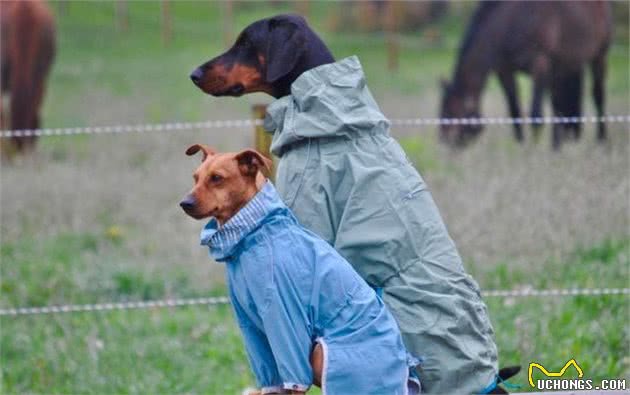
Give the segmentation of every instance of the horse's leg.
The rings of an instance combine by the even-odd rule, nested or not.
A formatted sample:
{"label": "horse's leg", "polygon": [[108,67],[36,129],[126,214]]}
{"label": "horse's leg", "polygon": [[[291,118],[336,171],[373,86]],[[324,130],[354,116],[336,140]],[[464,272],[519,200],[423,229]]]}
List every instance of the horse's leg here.
{"label": "horse's leg", "polygon": [[[592,93],[598,116],[600,118],[604,116],[605,106],[605,89],[604,85],[606,70],[606,52],[604,49],[601,54],[594,59],[591,65],[592,71],[593,84]],[[597,140],[601,142],[606,141],[606,124],[601,119],[598,124]]]}
{"label": "horse's leg", "polygon": [[[0,86],[0,129],[4,130],[9,128],[5,124],[5,119],[3,111],[4,111],[3,105],[4,89],[4,84]],[[6,162],[10,154],[9,148],[8,150],[9,145],[0,138],[0,162]]]}
{"label": "horse's leg", "polygon": [[[557,103],[555,104],[558,116],[571,117],[580,117],[582,113],[582,89],[583,71],[581,67],[576,70],[564,70],[560,73],[554,75],[554,80],[556,80],[559,98]],[[580,138],[581,126],[581,122],[570,122],[562,124],[565,131],[566,137],[571,137],[577,140]]]}
{"label": "horse's leg", "polygon": [[[5,79],[3,74],[0,84],[0,129],[8,129],[8,127],[5,123],[4,107],[3,104],[8,84]],[[4,63],[2,63],[1,67],[6,67]]]}
{"label": "horse's leg", "polygon": [[[27,119],[29,117],[30,107],[27,98],[27,89],[22,84],[15,80],[13,80],[11,87],[11,91],[9,108],[10,114],[10,128],[15,130],[26,129]],[[26,137],[10,137],[16,152],[22,152],[24,148],[24,144]]]}
{"label": "horse's leg", "polygon": [[9,128],[5,125],[4,109],[3,106],[3,99],[5,94],[3,91],[2,87],[0,87],[0,129],[4,130]]}
{"label": "horse's leg", "polygon": [[[565,116],[566,97],[564,97],[564,82],[562,76],[562,72],[554,68],[550,86],[551,90],[551,96],[553,115],[557,117]],[[564,138],[565,130],[565,125],[558,123],[554,123],[552,126],[552,147],[554,151],[559,149]]]}
{"label": "horse's leg", "polygon": [[[31,90],[32,91],[31,104],[32,108],[30,116],[30,121],[28,125],[28,129],[38,129],[41,127],[40,118],[40,114],[43,102],[43,99],[45,91],[45,79],[46,75],[36,74],[31,82],[32,83]],[[37,137],[35,136],[30,136],[26,137],[23,137],[23,151],[25,152],[34,150],[36,145]]]}
{"label": "horse's leg", "polygon": [[[28,115],[28,122],[25,126],[30,129],[37,129],[41,127],[40,118],[46,87],[46,81],[51,68],[55,52],[55,45],[53,32],[45,28],[40,31],[33,31],[33,45],[37,48],[32,52],[33,56],[29,61],[31,68],[30,77],[28,81],[30,94],[29,101],[30,112]],[[36,136],[24,137],[23,148],[24,151],[35,149],[37,138]]]}
{"label": "horse's leg", "polygon": [[[10,115],[10,129],[19,130],[31,128],[31,122],[33,113],[31,99],[31,79],[37,77],[32,75],[32,68],[31,64],[32,58],[30,54],[32,42],[32,29],[27,29],[23,28],[24,23],[23,18],[17,20],[10,33],[9,37],[11,49],[11,56],[9,60],[11,63],[11,71],[9,84],[10,98],[10,103],[9,107]],[[28,137],[24,136],[10,138],[13,142],[16,152],[21,153],[27,144]],[[22,42],[17,42],[19,36]]]}
{"label": "horse's leg", "polygon": [[[577,70],[573,76],[574,80],[574,92],[572,105],[570,114],[571,116],[580,117],[582,116],[582,107],[583,85],[583,77],[584,71],[581,66],[578,72]],[[581,134],[582,122],[579,121],[571,124],[574,132],[574,136],[576,140],[580,140]]]}
{"label": "horse's leg", "polygon": [[[520,108],[518,96],[518,89],[515,80],[513,70],[502,68],[497,71],[498,77],[507,99],[511,118],[520,118]],[[522,142],[524,138],[521,124],[517,123],[513,123],[515,137],[518,142]]]}
{"label": "horse's leg", "polygon": [[[33,129],[37,110],[34,106],[32,99],[33,83],[29,78],[37,78],[37,76],[30,76],[23,71],[16,73],[11,83],[10,110],[11,115],[10,119],[11,123],[11,129],[15,129],[19,130],[26,129]],[[21,136],[12,138],[17,152],[24,152],[33,146],[34,142],[34,136]]]}
{"label": "horse's leg", "polygon": [[[534,60],[531,72],[533,81],[533,91],[531,107],[531,118],[541,118],[543,114],[542,115],[543,96],[545,88],[549,84],[550,62],[546,55],[540,54]],[[536,142],[539,140],[542,124],[538,123],[533,123],[532,126],[534,139]]]}

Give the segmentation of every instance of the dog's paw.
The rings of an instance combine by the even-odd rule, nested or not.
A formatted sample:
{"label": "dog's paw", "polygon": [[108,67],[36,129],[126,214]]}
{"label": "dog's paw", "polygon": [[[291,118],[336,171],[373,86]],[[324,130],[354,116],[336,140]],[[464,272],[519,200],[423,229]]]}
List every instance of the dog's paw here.
{"label": "dog's paw", "polygon": [[262,394],[261,390],[253,388],[247,388],[242,391],[242,395],[262,395]]}

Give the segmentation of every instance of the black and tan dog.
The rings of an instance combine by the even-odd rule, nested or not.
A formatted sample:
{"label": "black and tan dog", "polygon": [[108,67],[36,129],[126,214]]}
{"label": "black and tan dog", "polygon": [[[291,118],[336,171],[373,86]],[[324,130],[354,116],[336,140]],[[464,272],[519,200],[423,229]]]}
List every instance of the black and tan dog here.
{"label": "black and tan dog", "polygon": [[[497,383],[515,374],[519,368],[496,369],[497,353],[486,308],[480,298],[478,286],[464,270],[459,256],[448,234],[428,189],[397,143],[389,134],[388,123],[368,91],[358,59],[352,58],[337,62],[323,42],[301,17],[294,15],[281,15],[255,22],[246,28],[227,52],[199,66],[190,76],[195,85],[208,94],[216,96],[238,96],[253,92],[264,92],[278,99],[269,106],[268,117],[275,131],[272,149],[280,157],[277,187],[284,200],[303,224],[332,244],[382,296],[400,325],[407,348],[416,355],[424,358],[424,365],[419,371],[423,389],[430,393],[459,392],[506,393]],[[323,125],[332,120],[340,123]]]}
{"label": "black and tan dog", "polygon": [[327,47],[301,16],[293,15],[282,15],[255,22],[246,28],[238,37],[234,45],[225,53],[201,65],[191,73],[190,78],[202,91],[214,96],[238,96],[254,92],[264,92],[274,97],[278,98],[289,94],[291,85],[303,72],[324,64],[336,61]]}

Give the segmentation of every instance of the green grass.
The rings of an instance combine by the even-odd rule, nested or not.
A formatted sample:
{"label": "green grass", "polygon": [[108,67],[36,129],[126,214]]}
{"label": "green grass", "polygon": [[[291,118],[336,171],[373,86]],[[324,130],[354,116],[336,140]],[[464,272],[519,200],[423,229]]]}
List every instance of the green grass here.
{"label": "green grass", "polygon": [[127,393],[202,393],[219,394],[238,393],[251,382],[246,358],[237,327],[233,323],[229,306],[222,306],[209,309],[202,308],[91,313],[56,316],[22,317],[18,319],[2,319],[3,393],[90,393],[94,394]]}
{"label": "green grass", "polygon": [[[181,153],[187,144],[202,139],[222,148],[248,144],[237,131],[191,134],[105,137],[86,136],[41,138],[38,155],[2,169],[0,307],[31,306],[225,295],[221,268],[210,263],[195,241],[200,225],[184,218],[175,203],[190,185],[191,162]],[[405,130],[399,140],[427,181],[471,272],[483,289],[601,287],[628,287],[630,240],[627,210],[627,129],[612,129],[613,150],[570,147],[556,157],[540,146],[522,148],[495,132],[458,157],[444,154],[426,128]],[[0,318],[0,393],[189,393],[232,394],[253,383],[240,337],[228,306],[215,306]],[[58,53],[48,88],[43,118],[46,127],[249,118],[250,104],[271,101],[263,95],[217,100],[203,95],[187,80],[189,71],[224,49],[221,5],[217,2],[172,2],[174,40],[163,46],[160,37],[160,8],[157,2],[129,2],[129,31],[117,30],[113,2],[68,2],[64,12],[53,2],[58,18]],[[630,377],[628,296],[487,299],[503,366],[539,362],[549,369],[559,369],[569,358],[577,359],[589,379]],[[439,98],[439,78],[450,74],[466,14],[458,12],[436,25],[443,37],[439,44],[424,41],[421,31],[402,35],[398,72],[388,72],[384,35],[329,32],[326,19],[338,11],[338,4],[311,1],[311,21],[339,59],[357,53],[364,65],[370,88],[385,112],[392,117],[436,117]],[[609,58],[608,100],[610,113],[628,112],[628,34],[617,35]],[[257,18],[295,9],[290,2],[242,4],[235,8],[234,33]],[[494,77],[484,98],[484,114],[505,115],[505,106]],[[530,82],[519,78],[523,99],[529,100]],[[526,385],[526,372],[512,381]]]}
{"label": "green grass", "polygon": [[[0,319],[3,387],[5,393],[49,393],[51,388],[58,393],[201,393],[220,394],[235,393],[252,383],[242,342],[229,306],[214,306],[33,316]],[[604,378],[627,377],[630,366],[628,354],[627,296],[581,296],[546,298],[487,298],[503,365],[519,364],[526,367],[532,360],[558,370],[568,359],[575,358],[583,368],[586,376],[597,382]],[[148,279],[134,273],[111,271],[109,278],[97,269],[84,266],[80,258],[98,255],[107,247],[91,236],[67,236],[53,240],[42,249],[16,258],[17,246],[5,246],[0,253],[3,261],[14,261],[19,267],[18,274],[5,270],[2,283],[3,305],[47,305],[69,300],[78,303],[127,299],[141,300],[202,295],[181,284],[167,292],[164,284],[168,277]],[[535,270],[498,265],[493,270],[473,272],[486,289],[509,289],[527,284],[544,288],[596,287],[627,287],[630,241],[609,241],[591,248],[578,248],[567,261],[547,263]],[[522,373],[512,382],[526,385],[526,374]],[[79,274],[87,271],[99,277],[82,279]],[[44,261],[54,263],[42,267]]]}
{"label": "green grass", "polygon": [[[0,284],[3,296],[1,306],[63,304],[70,300],[74,303],[91,303],[110,300],[149,300],[174,295],[185,297],[207,296],[208,291],[200,289],[190,282],[190,275],[181,267],[163,268],[157,273],[125,264],[136,258],[128,250],[115,229],[111,227],[102,234],[64,234],[43,240],[30,239],[12,243],[5,242],[0,249],[0,259],[4,262]],[[220,284],[209,284],[214,287],[210,293],[214,295],[222,295],[226,291]]]}
{"label": "green grass", "polygon": [[[172,4],[173,22],[173,40],[166,45],[162,44],[160,32],[160,8],[158,2],[129,2],[129,30],[121,31],[116,27],[113,2],[68,2],[65,13],[59,15],[59,50],[53,71],[43,118],[47,126],[56,127],[95,124],[115,124],[129,122],[152,122],[207,119],[215,113],[208,107],[219,105],[216,113],[224,118],[231,116],[248,117],[250,103],[254,101],[269,102],[268,98],[261,94],[239,99],[225,99],[218,104],[192,87],[187,75],[192,69],[225,49],[220,2],[202,2],[179,1]],[[392,72],[387,70],[386,41],[383,34],[336,33],[328,31],[326,18],[335,14],[336,3],[312,2],[310,19],[314,27],[323,37],[337,58],[358,54],[364,66],[370,87],[378,98],[393,95],[409,99],[405,116],[437,116],[438,96],[426,97],[428,92],[439,93],[439,78],[450,78],[456,51],[466,15],[455,15],[435,26],[443,37],[439,44],[426,43],[421,32],[406,33],[402,36],[398,71]],[[616,37],[609,59],[610,67],[608,85],[611,93],[624,98],[618,107],[613,100],[609,100],[610,112],[625,112],[627,105],[628,78],[627,71],[628,60],[627,41]],[[253,20],[272,14],[296,11],[290,2],[280,2],[274,5],[250,3],[236,8],[233,26],[234,35]],[[522,77],[520,83],[524,104],[529,101],[530,83]],[[496,79],[492,77],[490,87],[491,94],[501,97]],[[505,105],[496,110],[486,102],[486,112],[506,114]],[[230,108],[228,113],[221,111],[224,107]],[[108,111],[100,111],[105,103]]]}

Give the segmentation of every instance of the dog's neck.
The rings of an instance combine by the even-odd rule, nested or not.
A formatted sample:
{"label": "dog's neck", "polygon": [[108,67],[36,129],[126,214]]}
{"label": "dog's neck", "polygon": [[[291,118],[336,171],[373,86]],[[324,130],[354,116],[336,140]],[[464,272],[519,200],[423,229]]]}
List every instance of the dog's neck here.
{"label": "dog's neck", "polygon": [[251,186],[254,188],[249,188],[242,196],[242,200],[238,204],[234,206],[234,210],[229,214],[231,215],[221,218],[215,217],[220,227],[221,227],[237,214],[244,207],[252,200],[263,187],[267,180],[261,171],[256,176],[255,183]]}
{"label": "dog's neck", "polygon": [[275,99],[291,94],[291,86],[296,79],[305,72],[312,69],[325,64],[334,63],[335,60],[331,53],[325,48],[315,52],[308,52],[301,61],[299,61],[295,68],[288,74],[272,84],[272,90],[271,94]]}

